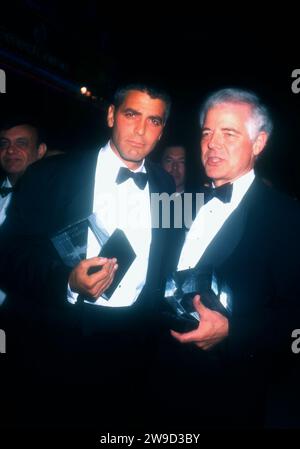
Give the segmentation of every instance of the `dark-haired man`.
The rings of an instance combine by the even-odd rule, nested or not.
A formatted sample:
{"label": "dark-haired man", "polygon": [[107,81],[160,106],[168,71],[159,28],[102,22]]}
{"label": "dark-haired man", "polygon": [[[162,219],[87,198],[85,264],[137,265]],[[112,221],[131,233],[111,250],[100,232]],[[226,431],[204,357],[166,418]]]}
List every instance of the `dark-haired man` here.
{"label": "dark-haired man", "polygon": [[162,167],[173,177],[176,187],[176,192],[182,194],[180,193],[184,193],[185,188],[186,168],[186,150],[184,146],[178,145],[170,145],[165,148],[162,155],[161,162]]}
{"label": "dark-haired man", "polygon": [[[144,85],[131,85],[118,90],[108,110],[107,122],[112,132],[109,142],[99,150],[70,157],[50,158],[41,162],[22,178],[22,184],[14,199],[1,240],[2,252],[6,257],[0,261],[0,273],[1,285],[16,296],[21,295],[32,307],[48,326],[47,333],[68,333],[69,328],[62,317],[74,312],[62,312],[56,329],[50,321],[50,311],[57,314],[69,302],[75,305],[67,306],[77,311],[83,337],[70,342],[78,358],[68,380],[77,379],[76,393],[70,389],[69,405],[65,404],[50,417],[57,420],[64,407],[70,412],[72,402],[82,404],[75,417],[70,413],[61,419],[78,425],[109,426],[130,425],[134,427],[146,406],[146,399],[141,392],[145,385],[147,372],[145,368],[151,359],[151,346],[153,327],[150,323],[152,314],[156,307],[155,298],[162,285],[167,230],[153,228],[150,204],[150,194],[163,192],[172,193],[175,189],[172,179],[158,166],[145,159],[161,137],[169,113],[170,103],[169,97],[163,92]],[[124,231],[137,257],[108,302],[102,295],[112,282],[117,265],[117,260],[95,257],[92,243],[88,240],[87,257],[72,270],[63,266],[48,238],[62,228],[90,215],[95,214],[110,235],[117,227]],[[88,270],[96,265],[103,268],[90,276]],[[83,302],[78,299],[79,293],[90,299]]]}
{"label": "dark-haired man", "polygon": [[11,190],[18,180],[24,173],[29,165],[43,157],[47,150],[46,144],[40,140],[39,129],[34,125],[25,121],[15,121],[2,126],[0,133],[0,167],[2,171],[0,192],[0,225],[4,222],[6,215],[6,210],[11,199]]}
{"label": "dark-haired man", "polygon": [[[11,201],[13,189],[17,181],[25,172],[28,166],[37,160],[41,159],[45,154],[47,150],[46,144],[41,141],[39,129],[36,125],[29,122],[25,119],[21,120],[15,120],[3,125],[0,131],[0,221],[0,227],[5,220],[7,209]],[[7,295],[0,289],[0,306],[4,301]]]}

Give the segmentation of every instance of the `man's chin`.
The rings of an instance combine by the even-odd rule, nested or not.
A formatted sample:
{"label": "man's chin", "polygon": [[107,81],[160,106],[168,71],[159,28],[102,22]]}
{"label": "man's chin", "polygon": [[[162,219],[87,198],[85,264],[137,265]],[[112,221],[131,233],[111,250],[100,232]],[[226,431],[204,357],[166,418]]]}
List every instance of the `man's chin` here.
{"label": "man's chin", "polygon": [[143,161],[144,157],[139,154],[123,154],[125,153],[121,154],[122,159],[123,159],[128,162],[139,163],[141,163]]}
{"label": "man's chin", "polygon": [[211,169],[207,169],[207,167],[205,171],[207,176],[212,179],[219,179],[217,178],[221,177],[221,173],[217,170]]}
{"label": "man's chin", "polygon": [[120,150],[121,149],[116,146],[115,145],[115,150],[113,149],[114,152],[123,160],[127,162],[136,163],[136,164],[141,163],[144,158],[144,157],[139,154],[140,153],[135,150],[130,150],[125,152]]}
{"label": "man's chin", "polygon": [[22,167],[18,166],[11,166],[4,168],[4,171],[8,174],[15,175],[21,172],[25,171],[26,170]]}

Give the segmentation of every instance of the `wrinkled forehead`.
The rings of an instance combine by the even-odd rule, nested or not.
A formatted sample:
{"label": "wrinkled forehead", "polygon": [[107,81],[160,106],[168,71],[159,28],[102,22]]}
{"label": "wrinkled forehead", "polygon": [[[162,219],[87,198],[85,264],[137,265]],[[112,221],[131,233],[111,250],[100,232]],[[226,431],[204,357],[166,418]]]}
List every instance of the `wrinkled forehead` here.
{"label": "wrinkled forehead", "polygon": [[8,129],[0,131],[0,137],[9,139],[11,140],[12,139],[25,138],[36,143],[37,141],[37,132],[35,128],[29,125],[23,124],[25,125],[20,125],[12,127]]}

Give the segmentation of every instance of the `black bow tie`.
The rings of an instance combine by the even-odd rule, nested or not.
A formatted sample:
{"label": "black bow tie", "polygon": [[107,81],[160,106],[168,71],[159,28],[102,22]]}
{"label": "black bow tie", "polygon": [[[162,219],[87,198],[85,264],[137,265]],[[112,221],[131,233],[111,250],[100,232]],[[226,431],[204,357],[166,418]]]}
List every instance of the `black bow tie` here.
{"label": "black bow tie", "polygon": [[13,187],[0,187],[0,193],[1,197],[5,197],[10,193],[13,191]]}
{"label": "black bow tie", "polygon": [[217,198],[224,203],[227,203],[231,201],[232,192],[233,188],[233,184],[229,183],[227,183],[215,188],[211,187],[208,187],[204,192],[204,202],[205,204],[213,198]]}
{"label": "black bow tie", "polygon": [[132,178],[137,186],[141,189],[144,189],[147,183],[148,178],[146,173],[138,172],[137,173],[133,172],[127,168],[123,167],[121,167],[117,176],[116,181],[117,184],[120,184],[126,181],[127,179]]}

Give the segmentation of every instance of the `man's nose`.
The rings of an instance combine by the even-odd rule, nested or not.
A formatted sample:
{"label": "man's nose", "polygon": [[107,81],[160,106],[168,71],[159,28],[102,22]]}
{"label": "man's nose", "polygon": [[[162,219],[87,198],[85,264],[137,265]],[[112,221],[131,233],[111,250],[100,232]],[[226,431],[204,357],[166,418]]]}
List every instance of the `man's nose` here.
{"label": "man's nose", "polygon": [[136,125],[135,130],[136,133],[141,136],[145,134],[146,126],[146,122],[143,120],[139,120]]}
{"label": "man's nose", "polygon": [[7,150],[8,153],[11,154],[18,150],[17,145],[16,146],[15,142],[10,142],[8,147]]}
{"label": "man's nose", "polygon": [[176,173],[178,172],[178,163],[176,162],[172,162],[171,171],[171,172]]}
{"label": "man's nose", "polygon": [[219,148],[222,146],[223,142],[223,141],[222,137],[220,133],[215,132],[213,133],[212,133],[210,137],[208,142],[208,146],[210,149]]}

